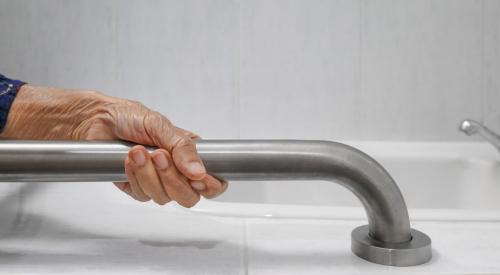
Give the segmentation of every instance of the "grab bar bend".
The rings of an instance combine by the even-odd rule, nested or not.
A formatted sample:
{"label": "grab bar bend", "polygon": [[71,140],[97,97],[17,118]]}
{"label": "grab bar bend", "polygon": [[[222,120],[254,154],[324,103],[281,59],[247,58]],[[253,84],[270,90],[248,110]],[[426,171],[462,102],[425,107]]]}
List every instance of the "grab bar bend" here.
{"label": "grab bar bend", "polygon": [[[355,228],[352,233],[351,250],[358,256],[369,261],[385,265],[402,266],[418,265],[429,261],[432,255],[430,238],[422,232],[410,228],[410,223],[407,208],[401,192],[392,177],[377,161],[359,150],[347,145],[335,142],[325,141],[281,140],[198,140],[195,145],[209,173],[226,181],[241,180],[324,180],[338,183],[350,190],[361,202],[367,214],[368,224]],[[126,180],[123,163],[128,152],[134,144],[114,141],[46,141],[0,140],[0,182],[49,182],[122,181]]]}

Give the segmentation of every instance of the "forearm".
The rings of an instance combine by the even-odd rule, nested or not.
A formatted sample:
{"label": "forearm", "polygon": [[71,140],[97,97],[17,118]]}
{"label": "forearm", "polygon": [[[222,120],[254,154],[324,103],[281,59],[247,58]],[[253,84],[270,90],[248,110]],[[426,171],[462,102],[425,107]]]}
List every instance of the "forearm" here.
{"label": "forearm", "polygon": [[70,92],[58,89],[43,87],[37,87],[29,85],[23,85],[19,91],[11,107],[5,128],[0,137],[4,138],[27,139],[48,139],[71,140],[82,139],[82,135],[86,135],[78,130],[86,129],[85,124],[92,123],[93,120],[98,120],[100,116],[106,113],[106,106],[112,102],[112,98],[94,92],[72,91]]}

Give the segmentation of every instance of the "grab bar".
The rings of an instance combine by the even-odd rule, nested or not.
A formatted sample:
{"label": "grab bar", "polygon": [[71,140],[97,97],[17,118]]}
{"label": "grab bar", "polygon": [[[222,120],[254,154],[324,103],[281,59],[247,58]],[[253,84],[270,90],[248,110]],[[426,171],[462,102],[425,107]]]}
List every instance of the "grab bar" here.
{"label": "grab bar", "polygon": [[[423,233],[410,228],[410,223],[406,205],[398,186],[384,168],[370,156],[352,147],[340,143],[324,141],[278,140],[198,140],[195,145],[209,173],[226,181],[239,180],[326,180],[341,184],[355,194],[363,205],[368,217],[368,225],[358,227],[353,230],[351,248],[356,255],[369,261],[385,265],[402,266],[418,265],[429,261],[432,256],[430,238]],[[51,141],[0,140],[0,182],[60,182],[83,181],[126,181],[123,164],[126,156],[133,144],[124,142]]]}

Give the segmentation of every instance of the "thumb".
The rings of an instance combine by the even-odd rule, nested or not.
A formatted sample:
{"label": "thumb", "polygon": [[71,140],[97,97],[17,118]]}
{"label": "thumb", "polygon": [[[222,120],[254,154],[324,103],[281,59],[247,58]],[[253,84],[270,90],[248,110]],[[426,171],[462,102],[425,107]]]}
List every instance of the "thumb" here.
{"label": "thumb", "polygon": [[189,132],[176,127],[166,118],[160,114],[155,112],[156,113],[145,120],[145,127],[156,145],[168,150],[172,154],[173,162],[179,171],[190,180],[202,180],[207,174],[206,170],[202,161],[197,152],[194,140],[190,136],[197,137],[197,136]]}

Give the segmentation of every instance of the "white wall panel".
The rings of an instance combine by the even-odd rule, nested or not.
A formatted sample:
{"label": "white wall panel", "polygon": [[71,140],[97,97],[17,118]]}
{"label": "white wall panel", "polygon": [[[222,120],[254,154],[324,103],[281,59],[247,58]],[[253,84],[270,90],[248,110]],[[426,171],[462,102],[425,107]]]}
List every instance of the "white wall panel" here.
{"label": "white wall panel", "polygon": [[382,0],[368,1],[286,0],[146,1],[125,1],[0,0],[0,72],[35,84],[99,90],[118,96],[139,100],[170,117],[175,123],[198,132],[208,138],[309,138],[332,139],[451,140],[468,139],[456,131],[456,125],[463,117],[471,117],[485,122],[500,131],[500,38],[500,3],[492,0],[466,0],[448,1],[432,0],[410,1]]}
{"label": "white wall panel", "polygon": [[363,139],[457,139],[463,137],[456,129],[459,122],[464,117],[481,119],[482,85],[481,65],[482,48],[481,1],[436,1],[432,0],[410,1],[386,0],[382,1],[363,1],[362,10],[363,17],[362,30],[362,91],[358,113],[363,131]]}
{"label": "white wall panel", "polygon": [[484,120],[487,125],[496,131],[500,131],[500,1],[489,0],[484,2],[484,55],[484,107]]}
{"label": "white wall panel", "polygon": [[355,1],[327,1],[323,0],[305,1],[266,1],[242,1],[241,26],[241,137],[264,138],[305,138],[332,139],[350,137],[359,131],[357,119],[356,100],[359,93],[360,52],[359,29],[359,4]]}

